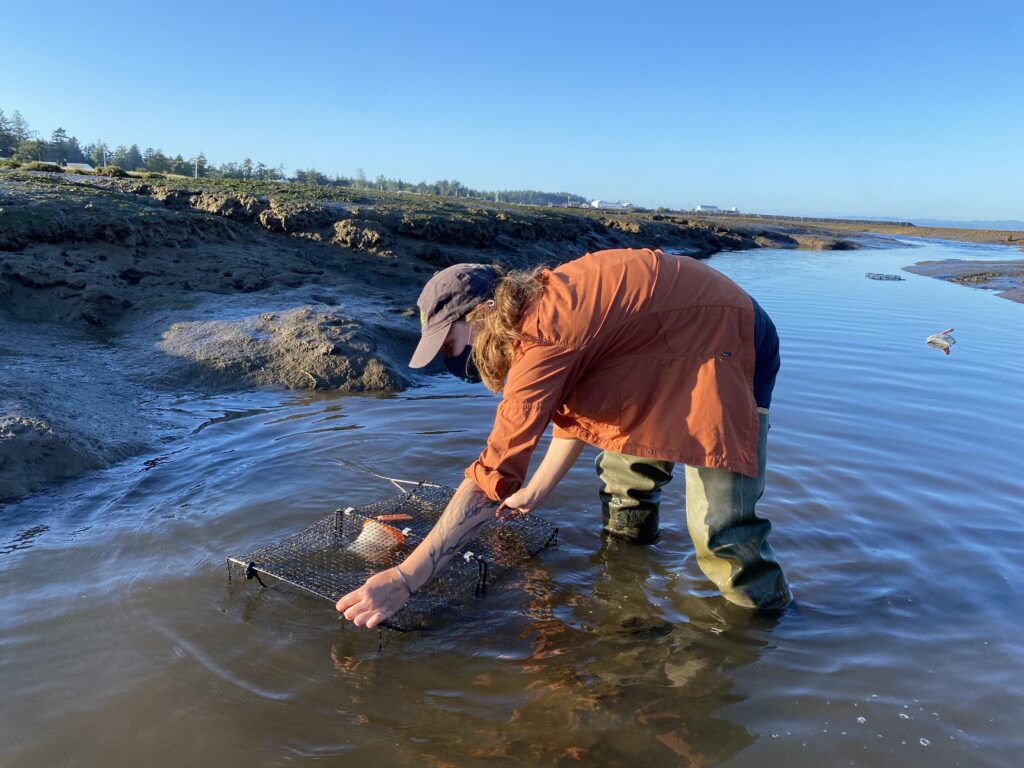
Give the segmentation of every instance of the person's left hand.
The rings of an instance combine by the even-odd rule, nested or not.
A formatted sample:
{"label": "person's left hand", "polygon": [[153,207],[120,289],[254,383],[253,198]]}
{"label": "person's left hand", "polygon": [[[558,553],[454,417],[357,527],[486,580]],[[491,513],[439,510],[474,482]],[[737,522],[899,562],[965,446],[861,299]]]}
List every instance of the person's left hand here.
{"label": "person's left hand", "polygon": [[539,495],[528,486],[524,486],[501,502],[496,511],[496,516],[504,522],[520,514],[527,514],[537,509],[543,500]]}
{"label": "person's left hand", "polygon": [[412,595],[393,568],[373,575],[359,588],[343,596],[336,604],[336,608],[344,617],[358,627],[374,628],[381,622],[397,613]]}

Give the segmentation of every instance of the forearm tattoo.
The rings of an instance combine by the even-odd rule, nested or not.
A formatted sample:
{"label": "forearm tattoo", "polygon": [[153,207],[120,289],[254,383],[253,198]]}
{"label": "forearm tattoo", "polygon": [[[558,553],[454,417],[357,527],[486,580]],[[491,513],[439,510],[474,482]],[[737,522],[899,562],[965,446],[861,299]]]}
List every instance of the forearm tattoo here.
{"label": "forearm tattoo", "polygon": [[469,492],[463,507],[457,494],[453,503],[440,519],[428,539],[429,545],[428,554],[431,568],[427,577],[427,581],[433,578],[455,553],[469,541],[476,533],[494,514],[497,504],[489,499],[476,488]]}

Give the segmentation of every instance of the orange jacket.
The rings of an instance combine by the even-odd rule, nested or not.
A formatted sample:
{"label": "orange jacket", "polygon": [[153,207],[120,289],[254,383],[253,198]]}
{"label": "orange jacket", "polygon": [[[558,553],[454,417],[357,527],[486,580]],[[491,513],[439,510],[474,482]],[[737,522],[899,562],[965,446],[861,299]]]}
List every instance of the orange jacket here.
{"label": "orange jacket", "polygon": [[748,295],[730,279],[695,259],[648,250],[623,249],[593,252],[548,272],[546,291],[524,313],[519,329],[528,339],[518,343],[486,449],[464,474],[493,500],[501,500],[517,490],[524,481],[532,453],[550,420],[556,437],[574,437],[605,450],[701,466],[716,467],[756,477],[759,421],[753,396],[754,354],[754,308]]}

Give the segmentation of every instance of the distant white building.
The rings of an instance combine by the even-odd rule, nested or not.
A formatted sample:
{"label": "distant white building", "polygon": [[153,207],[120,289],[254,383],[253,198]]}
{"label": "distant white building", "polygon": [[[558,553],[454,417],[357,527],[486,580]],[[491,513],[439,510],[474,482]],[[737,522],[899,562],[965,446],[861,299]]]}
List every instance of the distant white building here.
{"label": "distant white building", "polygon": [[71,170],[80,170],[91,171],[93,170],[93,166],[87,163],[66,163],[64,168]]}
{"label": "distant white building", "polygon": [[596,209],[614,209],[619,210],[631,208],[632,204],[628,201],[615,201],[615,202],[599,200],[592,200],[589,206]]}
{"label": "distant white building", "polygon": [[721,208],[715,205],[701,204],[692,209],[694,213],[728,213],[735,214],[739,213],[738,209],[734,206],[730,208],[726,209]]}

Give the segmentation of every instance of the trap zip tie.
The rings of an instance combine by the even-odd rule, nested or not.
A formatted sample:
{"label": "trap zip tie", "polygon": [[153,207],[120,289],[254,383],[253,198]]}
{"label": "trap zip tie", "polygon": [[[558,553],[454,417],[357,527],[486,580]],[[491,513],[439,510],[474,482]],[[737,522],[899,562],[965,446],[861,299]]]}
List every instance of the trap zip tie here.
{"label": "trap zip tie", "polygon": [[[263,587],[268,577],[335,604],[340,597],[360,587],[370,575],[399,565],[432,530],[454,493],[453,489],[431,483],[418,483],[400,495],[367,505],[339,509],[291,535],[243,555],[228,557],[228,571],[256,578]],[[524,562],[557,541],[558,528],[544,519],[528,513],[503,522],[493,517],[484,522],[475,534],[430,581],[413,594],[400,611],[381,625],[399,631],[426,628],[484,595],[488,585],[504,577],[521,572]]]}
{"label": "trap zip tie", "polygon": [[244,575],[247,580],[252,580],[254,577],[261,587],[266,588],[266,584],[264,584],[255,568],[255,562],[250,562],[246,567]]}

